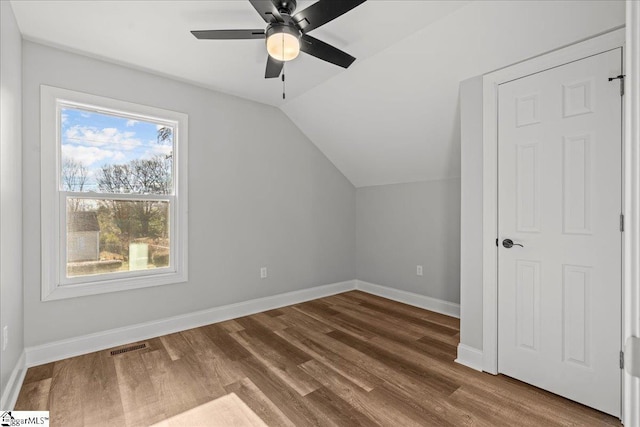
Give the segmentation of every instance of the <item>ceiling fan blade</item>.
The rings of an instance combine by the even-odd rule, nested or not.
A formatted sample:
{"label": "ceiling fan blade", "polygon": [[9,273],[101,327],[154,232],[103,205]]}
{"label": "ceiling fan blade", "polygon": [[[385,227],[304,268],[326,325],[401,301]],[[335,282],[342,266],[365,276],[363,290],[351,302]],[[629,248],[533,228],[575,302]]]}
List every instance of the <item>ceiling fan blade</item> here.
{"label": "ceiling fan blade", "polygon": [[254,30],[213,30],[191,31],[192,34],[198,39],[216,39],[220,40],[243,39],[265,39],[265,33],[263,29],[256,29]]}
{"label": "ceiling fan blade", "polygon": [[249,0],[252,5],[265,21],[269,23],[272,22],[283,22],[283,19],[278,10],[271,0]]}
{"label": "ceiling fan blade", "polygon": [[304,34],[323,25],[340,16],[365,2],[367,0],[342,0],[338,1],[332,0],[319,0],[319,1],[299,12],[294,15],[293,19],[299,26]]}
{"label": "ceiling fan blade", "polygon": [[305,34],[300,38],[300,49],[304,52],[323,60],[345,68],[347,68],[355,61],[354,57],[326,43]]}
{"label": "ceiling fan blade", "polygon": [[265,74],[265,78],[275,78],[279,77],[281,73],[283,68],[284,62],[273,59],[270,55],[267,55],[268,59]]}

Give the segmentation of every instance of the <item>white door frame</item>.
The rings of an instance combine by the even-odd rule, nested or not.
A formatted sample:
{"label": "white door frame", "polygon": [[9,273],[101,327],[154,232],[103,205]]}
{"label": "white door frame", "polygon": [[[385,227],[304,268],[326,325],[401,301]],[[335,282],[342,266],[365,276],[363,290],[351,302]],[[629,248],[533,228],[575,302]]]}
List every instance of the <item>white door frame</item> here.
{"label": "white door frame", "polygon": [[[606,51],[625,46],[625,29],[619,29],[507,67],[483,76],[483,253],[483,370],[493,374],[498,374],[498,277],[497,264],[498,256],[496,242],[498,230],[498,193],[497,189],[498,177],[498,85]],[[622,184],[625,190],[623,204],[631,209],[633,199],[628,192],[629,184],[629,177],[627,173]],[[627,287],[626,272],[623,270],[623,281]],[[628,153],[629,147],[625,144],[623,151]],[[625,248],[629,233],[625,233]]]}
{"label": "white door frame", "polygon": [[[625,258],[623,298],[624,303],[623,341],[628,342],[635,337],[640,337],[640,264],[638,260],[640,253],[640,2],[627,0],[626,5],[626,41],[625,64],[626,71],[625,122],[625,144],[624,149],[627,154],[625,158],[625,190],[624,197],[625,203],[626,229],[624,241]],[[626,371],[623,375],[623,423],[628,426],[640,426],[640,393],[640,378],[630,376]],[[627,360],[625,366],[640,362]]]}

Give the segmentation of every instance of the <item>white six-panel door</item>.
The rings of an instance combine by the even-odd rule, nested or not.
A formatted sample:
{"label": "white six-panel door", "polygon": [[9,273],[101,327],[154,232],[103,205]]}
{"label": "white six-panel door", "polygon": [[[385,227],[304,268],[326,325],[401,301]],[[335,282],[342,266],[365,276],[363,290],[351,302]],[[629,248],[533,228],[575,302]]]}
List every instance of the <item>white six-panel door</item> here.
{"label": "white six-panel door", "polygon": [[[620,415],[620,380],[619,357],[621,337],[621,237],[620,224],[621,202],[621,101],[619,81],[608,82],[608,77],[620,74],[622,53],[619,48],[500,85],[498,119],[499,186],[498,311],[498,368],[500,372],[616,416]],[[503,247],[505,238],[523,246]]]}

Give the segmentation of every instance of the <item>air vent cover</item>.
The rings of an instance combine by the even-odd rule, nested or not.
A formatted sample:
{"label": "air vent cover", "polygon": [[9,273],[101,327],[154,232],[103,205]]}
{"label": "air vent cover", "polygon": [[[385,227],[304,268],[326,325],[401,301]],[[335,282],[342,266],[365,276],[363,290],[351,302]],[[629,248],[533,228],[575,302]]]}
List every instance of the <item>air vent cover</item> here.
{"label": "air vent cover", "polygon": [[139,344],[126,347],[115,350],[112,350],[110,353],[111,356],[122,354],[128,352],[142,349],[146,348],[146,343],[142,343],[144,344]]}

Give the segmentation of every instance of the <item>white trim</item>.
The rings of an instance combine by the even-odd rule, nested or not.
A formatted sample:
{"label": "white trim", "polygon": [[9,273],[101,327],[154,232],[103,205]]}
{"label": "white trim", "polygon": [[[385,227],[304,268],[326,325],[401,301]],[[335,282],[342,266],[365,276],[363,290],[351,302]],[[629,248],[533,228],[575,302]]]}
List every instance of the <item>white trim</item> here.
{"label": "white trim", "polygon": [[455,303],[450,302],[406,291],[396,289],[359,280],[356,280],[356,289],[375,295],[392,300],[424,309],[447,315],[453,317],[460,318],[460,305]]}
{"label": "white trim", "polygon": [[482,350],[459,343],[457,350],[457,359],[455,359],[455,362],[473,369],[478,371],[482,371],[483,365],[483,354]]}
{"label": "white trim", "polygon": [[356,289],[355,280],[342,282],[321,286],[246,301],[153,321],[72,338],[26,348],[26,366],[31,367],[71,357],[102,350],[117,346],[194,328],[299,303],[345,292]]}
{"label": "white trim", "polygon": [[449,302],[358,280],[351,280],[246,301],[144,323],[81,336],[26,348],[26,357],[25,366],[30,367],[109,348],[219,322],[337,294],[357,289],[372,294],[428,310],[459,318],[459,304]]}
{"label": "white trim", "polygon": [[25,365],[26,355],[25,351],[23,351],[14,368],[10,376],[7,384],[5,388],[2,392],[2,396],[0,400],[0,409],[5,410],[12,410],[15,405],[26,374],[26,369]]}
{"label": "white trim", "polygon": [[624,43],[624,29],[619,29],[591,39],[578,43],[488,74],[483,77],[483,241],[483,370],[493,374],[498,374],[498,343],[497,334],[498,330],[497,313],[497,249],[495,243],[497,235],[497,107],[498,85],[519,78],[613,49],[622,47]]}
{"label": "white trim", "polygon": [[[26,373],[27,368],[110,348],[211,324],[321,298],[354,290],[358,290],[428,310],[459,318],[459,304],[449,302],[358,280],[350,280],[251,300],[139,324],[86,335],[26,348],[23,353],[13,372],[6,390],[3,394],[1,408],[6,409],[5,402],[11,403],[8,409],[12,408],[16,401]],[[478,350],[460,345],[458,362],[479,370],[483,354]],[[460,361],[461,347],[466,349],[465,362]]]}
{"label": "white trim", "polygon": [[[633,336],[640,337],[640,266],[638,260],[640,256],[640,4],[636,1],[626,1],[626,46],[625,57],[626,73],[625,116],[625,174],[624,187],[626,227],[624,235],[625,266],[624,273],[624,305],[623,338],[626,347],[630,347]],[[623,375],[623,401],[622,422],[628,426],[640,426],[640,378],[632,377],[626,369]],[[631,364],[629,360],[625,360],[625,366]],[[631,355],[626,354],[625,359]]]}
{"label": "white trim", "polygon": [[[188,195],[187,190],[188,126],[188,116],[182,113],[65,89],[41,85],[41,237],[42,243],[41,260],[42,264],[41,301],[53,300],[154,286],[187,282],[188,278]],[[70,279],[64,277],[66,268],[62,254],[66,252],[66,241],[61,231],[65,225],[64,204],[61,200],[62,196],[76,193],[59,191],[59,178],[58,174],[60,159],[58,111],[61,104],[75,105],[96,111],[146,119],[155,123],[166,123],[175,127],[174,142],[174,152],[173,195],[154,197],[171,202],[170,222],[171,250],[170,267],[144,272],[124,272]],[[114,199],[155,198],[151,196],[113,195]],[[81,198],[97,198],[95,193],[82,193]]]}

